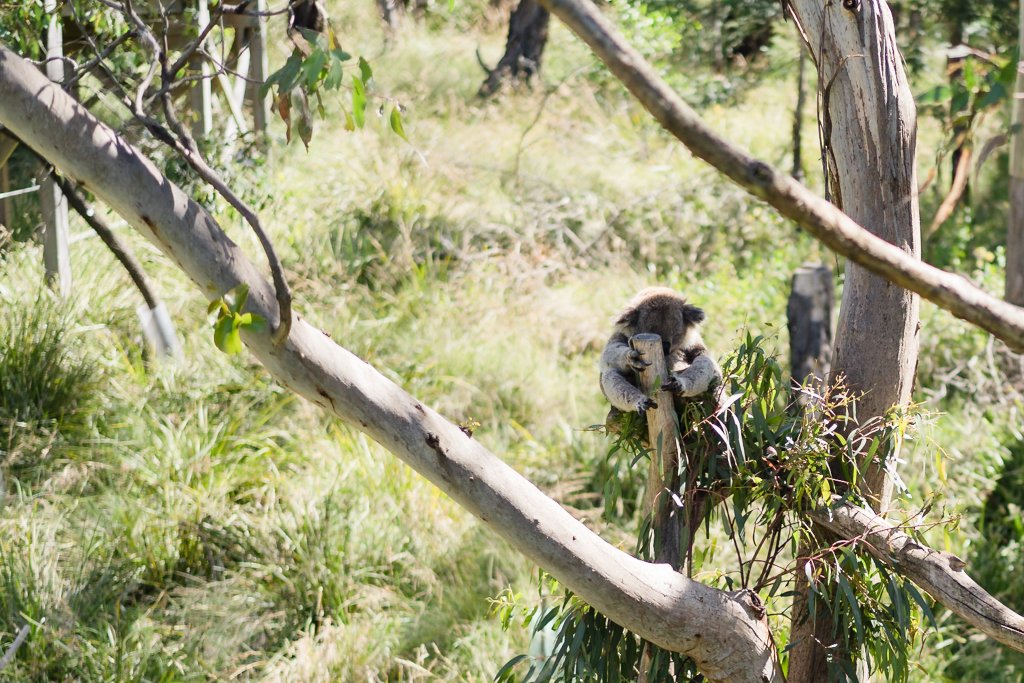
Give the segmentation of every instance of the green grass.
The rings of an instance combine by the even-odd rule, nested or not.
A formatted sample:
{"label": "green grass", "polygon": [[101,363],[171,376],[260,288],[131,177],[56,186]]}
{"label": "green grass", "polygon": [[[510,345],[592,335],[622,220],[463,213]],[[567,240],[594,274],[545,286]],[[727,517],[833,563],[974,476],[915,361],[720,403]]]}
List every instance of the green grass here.
{"label": "green grass", "polygon": [[[134,312],[141,298],[96,238],[72,244],[77,296],[57,305],[42,284],[41,251],[32,244],[0,255],[0,471],[4,479],[0,537],[0,649],[26,624],[32,629],[4,680],[180,681],[490,680],[502,663],[528,646],[524,631],[503,632],[486,601],[510,586],[535,601],[534,567],[418,475],[364,436],[285,392],[253,361],[216,352],[202,299],[173,266],[129,230],[121,230],[157,284],[182,337],[186,360],[178,364],[149,360]],[[275,123],[271,161],[244,179],[284,259],[301,315],[457,423],[479,423],[475,436],[536,482],[582,508],[594,505],[587,479],[609,447],[588,425],[603,422],[606,409],[597,386],[596,361],[615,311],[639,288],[656,282],[678,287],[708,311],[705,338],[722,355],[748,331],[765,335],[779,356],[786,356],[785,304],[791,272],[808,258],[836,262],[797,229],[716,175],[669,138],[600,70],[586,48],[555,23],[541,83],[484,102],[474,97],[483,75],[473,54],[477,45],[491,63],[502,48],[504,27],[481,28],[481,14],[472,5],[409,23],[388,47],[370,6],[332,8],[346,50],[372,58],[377,90],[405,104],[408,144],[371,121],[366,131],[349,134],[337,120],[318,122],[312,146],[283,145],[283,128]],[[952,548],[960,553],[979,537],[971,521],[1008,456],[1013,402],[985,362],[985,338],[926,306],[919,396],[935,414],[907,453],[906,477],[915,495],[943,494],[949,514],[968,512]],[[793,75],[784,68],[768,74],[736,103],[711,105],[706,113],[717,129],[773,162],[787,166]],[[259,247],[236,218],[222,211],[222,225],[259,261]],[[956,474],[940,482],[934,456],[941,447]],[[992,264],[982,260],[978,276],[994,287]],[[629,544],[621,530],[607,527],[607,537]],[[808,156],[813,157],[813,127],[806,128]],[[773,47],[784,61],[791,44]]]}

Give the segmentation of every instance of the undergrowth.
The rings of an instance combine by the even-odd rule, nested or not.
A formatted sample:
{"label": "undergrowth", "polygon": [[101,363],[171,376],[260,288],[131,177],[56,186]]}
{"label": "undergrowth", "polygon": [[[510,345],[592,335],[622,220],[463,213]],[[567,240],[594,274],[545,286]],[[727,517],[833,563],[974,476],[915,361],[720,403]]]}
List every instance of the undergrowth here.
{"label": "undergrowth", "polygon": [[[76,219],[71,252],[77,295],[59,306],[44,288],[34,209],[19,202],[15,241],[0,244],[0,506],[0,650],[27,626],[30,634],[2,675],[16,681],[221,680],[313,681],[488,680],[516,653],[529,650],[530,634],[488,615],[487,596],[519,594],[518,607],[570,624],[602,625],[577,601],[551,612],[554,588],[531,594],[536,569],[415,473],[368,439],[291,396],[244,355],[229,357],[214,349],[205,303],[169,260],[110,217],[148,271],[178,327],[186,357],[180,365],[156,359],[146,350],[134,309],[140,300],[116,262]],[[586,429],[605,415],[596,378],[597,357],[617,308],[644,285],[676,286],[709,312],[704,337],[715,354],[735,358],[746,332],[763,337],[761,369],[786,348],[785,305],[790,274],[806,259],[835,262],[797,229],[711,172],[672,141],[597,67],[587,48],[554,23],[542,80],[480,102],[476,47],[492,64],[504,41],[504,27],[477,4],[457,3],[452,16],[433,6],[423,24],[411,20],[389,42],[371,4],[331,6],[346,48],[371,57],[378,90],[403,102],[409,143],[373,129],[351,134],[337,120],[320,123],[310,150],[286,144],[279,124],[269,158],[246,159],[237,177],[247,198],[258,204],[280,252],[302,316],[406,389],[461,425],[615,542],[631,548],[643,525],[634,515],[642,490],[631,461],[641,453],[622,450],[610,458],[604,437]],[[985,508],[988,494],[1012,455],[1019,404],[999,372],[1002,355],[984,337],[926,306],[918,396],[929,410],[920,438],[905,448],[907,483],[915,498],[939,497],[945,517],[963,513],[964,545],[983,556],[981,528],[1009,533],[1016,503],[1010,496]],[[752,564],[727,567],[725,519],[748,542],[772,497],[804,489],[815,502],[823,495],[820,469],[784,466],[783,435],[810,444],[781,401],[767,399],[778,379],[765,386],[736,384],[738,433],[726,424],[737,489],[761,492],[745,526],[735,508],[719,506],[709,546],[694,550],[693,571],[702,581],[780,595]],[[702,102],[713,125],[775,163],[788,163],[792,73],[781,67],[756,84],[732,80]],[[852,647],[885,632],[887,578],[838,552],[820,565],[871,578],[854,586],[863,623],[846,634]],[[957,262],[990,287],[999,263],[956,232]],[[957,635],[956,623],[937,613],[941,633],[965,653],[965,678],[980,670],[987,651]],[[255,256],[260,248],[234,215],[209,201],[231,237]],[[768,46],[787,65],[792,43]],[[747,433],[762,415],[764,443]],[[805,149],[815,136],[808,118]]]}

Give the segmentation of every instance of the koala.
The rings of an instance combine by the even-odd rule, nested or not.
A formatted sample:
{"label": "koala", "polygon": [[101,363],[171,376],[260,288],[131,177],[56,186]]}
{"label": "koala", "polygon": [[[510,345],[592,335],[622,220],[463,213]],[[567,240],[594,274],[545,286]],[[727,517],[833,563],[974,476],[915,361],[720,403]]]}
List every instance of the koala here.
{"label": "koala", "polygon": [[640,333],[654,333],[661,337],[670,377],[661,388],[680,397],[698,396],[721,381],[721,371],[717,364],[709,355],[700,335],[699,325],[706,318],[703,310],[688,303],[680,293],[666,287],[652,287],[640,291],[627,305],[616,320],[614,331],[602,353],[600,363],[600,387],[615,410],[644,414],[648,410],[657,407],[657,403],[638,388],[638,372],[649,365],[630,344],[631,336]]}

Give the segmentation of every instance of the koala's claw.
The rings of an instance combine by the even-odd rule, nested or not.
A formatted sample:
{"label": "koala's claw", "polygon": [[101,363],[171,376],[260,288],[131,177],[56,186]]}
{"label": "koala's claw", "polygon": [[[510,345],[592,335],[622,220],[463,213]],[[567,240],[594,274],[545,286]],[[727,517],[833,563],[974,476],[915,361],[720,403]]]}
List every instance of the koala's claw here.
{"label": "koala's claw", "polygon": [[636,407],[636,412],[641,415],[644,415],[648,410],[657,409],[658,405],[652,398],[646,398],[637,402]]}
{"label": "koala's claw", "polygon": [[665,382],[660,386],[661,390],[666,391],[672,393],[680,393],[683,389],[682,385],[676,377],[671,377]]}
{"label": "koala's claw", "polygon": [[633,370],[640,371],[651,365],[651,362],[644,360],[643,354],[631,348],[627,356],[627,362]]}

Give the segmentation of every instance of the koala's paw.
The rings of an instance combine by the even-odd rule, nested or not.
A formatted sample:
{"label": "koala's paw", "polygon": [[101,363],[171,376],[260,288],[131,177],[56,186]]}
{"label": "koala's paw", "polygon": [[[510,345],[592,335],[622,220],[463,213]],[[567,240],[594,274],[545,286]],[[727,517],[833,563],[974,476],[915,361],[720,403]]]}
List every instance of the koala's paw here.
{"label": "koala's paw", "polygon": [[634,349],[630,349],[627,355],[626,360],[630,367],[635,371],[639,372],[652,364],[648,361],[644,360],[642,353]]}
{"label": "koala's paw", "polygon": [[677,377],[672,376],[660,386],[661,390],[673,393],[679,393],[683,390],[683,386]]}
{"label": "koala's paw", "polygon": [[659,406],[652,398],[644,398],[636,403],[635,409],[638,414],[643,415],[649,410],[655,409]]}

